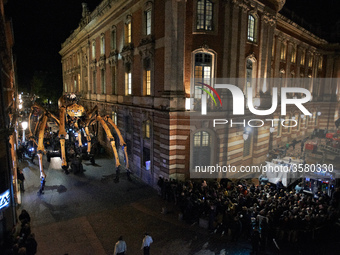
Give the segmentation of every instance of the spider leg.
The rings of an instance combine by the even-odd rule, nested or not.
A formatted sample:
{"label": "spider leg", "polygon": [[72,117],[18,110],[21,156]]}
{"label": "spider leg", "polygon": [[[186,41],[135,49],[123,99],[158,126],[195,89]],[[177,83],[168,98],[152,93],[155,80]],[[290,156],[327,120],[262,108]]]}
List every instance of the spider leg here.
{"label": "spider leg", "polygon": [[111,132],[107,124],[103,118],[99,115],[98,114],[97,119],[101,124],[106,132],[107,138],[109,141],[113,150],[115,158],[116,167],[118,168],[120,165],[119,158],[116,147],[114,137],[113,137]]}
{"label": "spider leg", "polygon": [[38,141],[37,154],[39,161],[40,177],[42,178],[46,178],[46,175],[43,168],[42,158],[44,153],[45,153],[45,149],[43,141],[44,141],[45,129],[48,117],[49,116],[44,115],[41,122],[40,123],[38,129]]}

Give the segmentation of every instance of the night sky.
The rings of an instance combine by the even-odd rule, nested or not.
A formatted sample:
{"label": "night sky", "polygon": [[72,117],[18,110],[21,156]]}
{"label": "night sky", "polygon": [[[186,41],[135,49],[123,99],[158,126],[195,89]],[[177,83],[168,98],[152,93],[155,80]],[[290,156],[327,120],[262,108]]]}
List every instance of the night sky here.
{"label": "night sky", "polygon": [[61,45],[70,35],[72,30],[77,28],[81,18],[82,10],[81,2],[87,2],[91,12],[102,0],[14,0],[9,0],[6,9],[6,15],[12,19],[15,44],[13,49],[17,62],[17,70],[19,90],[24,87],[29,90],[32,77],[36,71],[49,71],[58,78],[62,87],[62,83],[61,58],[58,52],[61,50]]}
{"label": "night sky", "polygon": [[[71,33],[71,31],[77,28],[81,18],[82,7],[81,2],[87,2],[90,12],[102,1],[100,0],[9,0],[6,6],[6,16],[12,18],[15,44],[14,51],[17,61],[17,66],[18,82],[19,88],[25,88],[29,90],[30,82],[35,71],[48,71],[54,73],[58,78],[62,87],[61,60],[59,53],[62,44]],[[303,18],[308,22],[314,24],[319,24],[324,27],[328,27],[336,22],[339,18],[340,4],[340,0],[287,0],[285,6]]]}

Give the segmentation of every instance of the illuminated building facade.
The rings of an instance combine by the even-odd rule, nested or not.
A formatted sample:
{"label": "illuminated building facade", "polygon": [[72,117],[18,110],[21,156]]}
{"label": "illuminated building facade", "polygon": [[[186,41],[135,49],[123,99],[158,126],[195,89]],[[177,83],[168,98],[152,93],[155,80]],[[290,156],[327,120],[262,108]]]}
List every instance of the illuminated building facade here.
{"label": "illuminated building facade", "polygon": [[[4,245],[6,240],[4,237],[12,232],[12,228],[16,223],[16,203],[20,203],[20,193],[16,184],[16,169],[17,165],[15,149],[16,145],[16,139],[15,126],[14,122],[16,122],[14,117],[16,110],[15,97],[16,97],[15,72],[12,50],[13,42],[12,25],[8,18],[5,15],[5,5],[7,1],[0,0],[0,65],[1,69],[0,80],[1,85],[0,94],[0,241],[0,250],[3,244]],[[10,146],[10,142],[13,143],[14,146]]]}
{"label": "illuminated building facade", "polygon": [[[104,0],[91,14],[85,4],[79,26],[61,46],[64,94],[72,92],[81,94],[83,104],[90,109],[97,104],[102,114],[110,115],[117,123],[127,143],[132,171],[150,185],[155,185],[159,177],[182,179],[189,177],[190,162],[195,162],[204,155],[218,160],[224,164],[257,164],[265,159],[269,149],[283,144],[292,139],[302,137],[312,132],[314,128],[334,129],[334,120],[338,118],[339,85],[325,82],[316,84],[312,81],[317,78],[339,78],[340,62],[338,57],[339,48],[316,36],[279,13],[285,1],[275,0],[228,0],[128,0]],[[244,127],[232,127],[220,133],[212,130],[210,123],[197,126],[190,125],[190,112],[196,110],[189,102],[190,97],[194,100],[199,98],[191,78],[213,79],[227,77],[250,79],[259,78],[275,78],[288,81],[284,78],[310,78],[310,83],[298,85],[312,91],[313,99],[308,105],[313,117],[301,116],[296,110],[288,108],[287,118],[293,116],[298,119],[300,124],[293,128],[280,128],[278,124],[272,133],[267,125],[252,134],[246,141],[242,138]],[[263,95],[270,97],[273,85],[256,83],[253,87],[254,96]],[[246,84],[237,84],[244,92],[248,89]],[[279,118],[279,112],[275,112],[270,118]],[[105,144],[105,136],[101,135],[101,139]],[[213,140],[215,145],[211,146]]]}

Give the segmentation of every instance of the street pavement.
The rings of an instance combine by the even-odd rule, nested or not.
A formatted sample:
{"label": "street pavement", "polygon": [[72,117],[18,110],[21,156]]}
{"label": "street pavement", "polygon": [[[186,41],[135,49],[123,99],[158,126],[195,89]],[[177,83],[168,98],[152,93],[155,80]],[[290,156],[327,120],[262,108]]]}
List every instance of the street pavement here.
{"label": "street pavement", "polygon": [[[119,184],[114,182],[115,173],[114,160],[107,158],[96,159],[94,167],[89,161],[83,161],[85,172],[79,175],[71,173],[67,175],[60,169],[61,163],[59,158],[53,158],[49,164],[44,158],[43,165],[47,176],[44,194],[37,195],[40,185],[38,161],[33,164],[27,159],[19,164],[25,176],[25,191],[22,196],[22,203],[18,210],[19,214],[23,208],[27,210],[31,217],[31,227],[38,244],[38,255],[96,255],[113,254],[114,245],[118,238],[122,235],[127,244],[127,255],[142,254],[141,247],[143,236],[146,231],[153,237],[154,242],[151,246],[151,254],[183,255],[192,254],[198,255],[249,254],[251,249],[250,243],[245,241],[232,245],[227,239],[210,233],[197,225],[191,226],[179,219],[177,207],[172,203],[162,200],[157,191],[144,183],[132,175],[132,181],[128,181],[126,175],[122,172]],[[164,215],[164,208],[168,208]]]}

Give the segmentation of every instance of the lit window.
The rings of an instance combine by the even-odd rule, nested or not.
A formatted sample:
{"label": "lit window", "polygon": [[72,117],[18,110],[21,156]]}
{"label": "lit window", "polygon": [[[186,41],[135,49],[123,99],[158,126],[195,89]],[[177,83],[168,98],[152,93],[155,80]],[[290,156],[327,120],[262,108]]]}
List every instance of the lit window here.
{"label": "lit window", "polygon": [[310,53],[308,63],[308,67],[312,67],[313,63],[313,55],[311,54]]}
{"label": "lit window", "polygon": [[151,13],[152,15],[151,9],[149,9],[145,11],[145,23],[146,35],[151,35]]}
{"label": "lit window", "polygon": [[78,77],[78,90],[80,93],[81,89],[80,91],[81,81],[80,75],[79,73],[77,79]]}
{"label": "lit window", "polygon": [[143,132],[144,138],[149,139],[150,139],[151,135],[150,137],[151,131],[150,133],[151,127],[151,125],[150,120],[146,120],[144,123],[143,128]]}
{"label": "lit window", "polygon": [[199,30],[204,30],[209,31],[213,30],[213,5],[212,1],[208,0],[198,0],[197,3],[197,24],[196,29]]}
{"label": "lit window", "polygon": [[291,58],[291,62],[294,63],[296,62],[296,48],[294,47],[292,47],[292,53]]}
{"label": "lit window", "polygon": [[94,40],[92,43],[92,59],[95,59],[96,55],[96,51],[95,53],[96,49],[95,45],[96,47],[95,42]]}
{"label": "lit window", "polygon": [[283,41],[281,44],[281,46],[280,59],[283,60],[287,59],[286,58],[286,45]]}
{"label": "lit window", "polygon": [[101,55],[104,55],[105,53],[105,38],[104,34],[102,34],[100,42],[100,47]]}
{"label": "lit window", "polygon": [[256,20],[254,16],[250,14],[249,16],[248,14],[248,30],[247,35],[248,41],[252,42],[256,42]]}
{"label": "lit window", "polygon": [[302,51],[301,55],[300,64],[301,65],[305,65],[305,51]]}
{"label": "lit window", "polygon": [[151,71],[150,60],[151,59],[147,58],[143,60],[144,65],[144,69],[143,74],[144,75],[143,80],[143,94],[146,95],[151,95]]}
{"label": "lit window", "polygon": [[323,66],[323,56],[320,56],[319,58],[318,65],[318,69],[320,69],[321,70]]}
{"label": "lit window", "polygon": [[132,86],[131,75],[131,71],[127,72],[125,74],[125,95],[131,95],[132,93]]}
{"label": "lit window", "polygon": [[131,43],[131,21],[128,21],[125,25],[125,43],[127,44]]}
{"label": "lit window", "polygon": [[115,125],[117,126],[117,112],[113,111],[112,114],[112,119]]}
{"label": "lit window", "polygon": [[73,92],[77,92],[77,81],[75,77],[74,82],[74,88]]}
{"label": "lit window", "polygon": [[[212,78],[212,55],[207,53],[196,53],[195,56],[195,63],[194,76],[195,80],[203,80],[204,83],[210,83],[210,79]],[[198,88],[201,88],[201,86],[199,83],[196,87],[195,85],[195,90],[194,95],[195,93],[195,98],[201,98],[201,95],[203,91]]]}
{"label": "lit window", "polygon": [[146,72],[146,93],[147,95],[151,95],[151,72],[152,71],[148,70]]}

